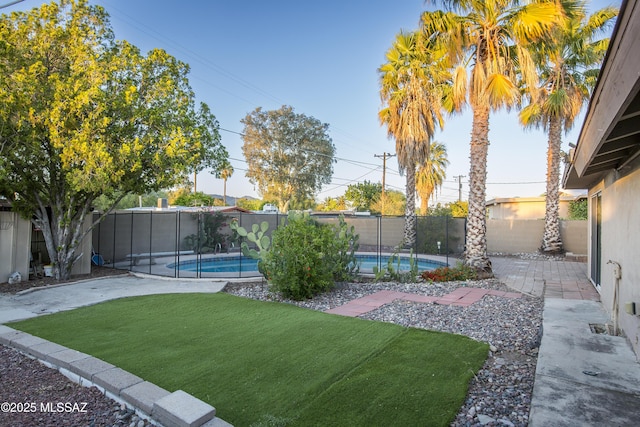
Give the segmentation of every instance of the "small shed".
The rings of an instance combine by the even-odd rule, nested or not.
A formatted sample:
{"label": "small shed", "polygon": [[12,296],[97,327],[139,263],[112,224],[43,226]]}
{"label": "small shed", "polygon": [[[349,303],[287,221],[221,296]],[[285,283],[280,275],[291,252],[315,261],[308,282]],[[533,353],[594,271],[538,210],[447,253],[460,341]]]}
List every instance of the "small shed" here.
{"label": "small shed", "polygon": [[[22,218],[18,213],[13,211],[10,200],[0,198],[0,283],[7,282],[10,275],[16,272],[20,273],[22,280],[28,280],[30,276],[36,273],[35,266],[47,264],[50,262],[41,230],[36,229],[30,220]],[[80,249],[83,257],[73,266],[72,275],[88,274],[91,270],[91,235],[82,242]],[[86,230],[92,224],[90,215],[84,225]]]}

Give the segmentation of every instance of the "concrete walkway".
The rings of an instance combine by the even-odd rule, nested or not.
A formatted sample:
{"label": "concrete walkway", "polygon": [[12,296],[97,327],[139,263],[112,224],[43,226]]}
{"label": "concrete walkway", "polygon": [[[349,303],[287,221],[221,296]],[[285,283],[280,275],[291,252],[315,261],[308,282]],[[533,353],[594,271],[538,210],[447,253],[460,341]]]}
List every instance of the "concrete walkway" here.
{"label": "concrete walkway", "polygon": [[228,281],[205,279],[167,279],[162,277],[141,275],[135,276],[126,274],[119,276],[108,276],[103,278],[69,283],[24,291],[14,295],[0,294],[0,324],[12,321],[19,320],[95,304],[113,299],[134,296],[169,293],[189,293],[193,292],[212,293],[221,291]]}
{"label": "concrete walkway", "polygon": [[630,345],[624,337],[593,333],[595,325],[611,324],[611,318],[600,302],[599,294],[587,278],[587,265],[581,262],[559,261],[525,260],[510,258],[491,258],[495,276],[516,291],[544,297],[543,334],[539,351],[529,422],[529,427],[570,426],[632,426],[640,424],[640,366]]}

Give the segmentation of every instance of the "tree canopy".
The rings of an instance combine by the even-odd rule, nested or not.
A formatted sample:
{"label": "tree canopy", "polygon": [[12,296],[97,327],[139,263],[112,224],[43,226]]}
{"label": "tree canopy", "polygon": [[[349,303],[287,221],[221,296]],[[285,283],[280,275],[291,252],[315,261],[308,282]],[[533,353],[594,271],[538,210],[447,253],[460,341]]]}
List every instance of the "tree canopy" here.
{"label": "tree canopy", "polygon": [[347,188],[344,197],[358,211],[370,211],[373,204],[378,201],[382,193],[382,184],[378,183],[372,183],[366,180],[362,183],[350,184]]}
{"label": "tree canopy", "polygon": [[253,184],[257,185],[259,192],[264,199],[275,200],[281,212],[287,212],[292,202],[314,198],[323,185],[330,183],[333,170],[335,148],[328,134],[328,124],[324,124],[312,117],[295,113],[291,106],[283,106],[278,110],[264,111],[259,107],[240,121],[245,125],[242,138],[244,142],[242,149],[248,165],[246,175]]}
{"label": "tree canopy", "polygon": [[162,50],[154,49],[145,56],[134,46],[125,41],[115,41],[106,13],[101,7],[88,5],[86,0],[63,0],[59,3],[45,4],[28,12],[16,12],[0,17],[0,160],[0,194],[11,200],[14,208],[42,229],[49,255],[57,278],[68,278],[73,264],[81,255],[75,251],[88,231],[82,227],[95,199],[101,195],[143,194],[172,186],[184,178],[185,174],[206,165],[213,168],[229,156],[220,142],[217,120],[204,103],[197,109],[187,77],[189,67]]}

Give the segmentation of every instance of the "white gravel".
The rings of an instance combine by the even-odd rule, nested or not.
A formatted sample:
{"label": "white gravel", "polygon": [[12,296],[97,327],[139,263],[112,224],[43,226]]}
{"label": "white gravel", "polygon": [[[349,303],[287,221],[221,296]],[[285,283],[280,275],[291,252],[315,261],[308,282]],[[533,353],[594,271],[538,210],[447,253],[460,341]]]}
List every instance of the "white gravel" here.
{"label": "white gravel", "polygon": [[[397,300],[360,316],[365,319],[395,323],[400,325],[461,334],[490,344],[491,352],[485,364],[472,381],[464,404],[452,426],[527,426],[541,332],[543,299],[525,295],[516,299],[488,295],[468,307],[462,307]],[[266,284],[229,284],[225,291],[232,294],[253,299],[288,303],[311,309],[323,311],[345,304],[351,300],[383,290],[393,290],[431,296],[443,296],[462,286],[509,291],[503,284],[494,279],[473,281],[440,283],[436,284],[422,283],[402,284],[389,282],[381,283],[351,283],[341,284],[331,292],[301,302],[284,299],[276,294],[269,292]]]}

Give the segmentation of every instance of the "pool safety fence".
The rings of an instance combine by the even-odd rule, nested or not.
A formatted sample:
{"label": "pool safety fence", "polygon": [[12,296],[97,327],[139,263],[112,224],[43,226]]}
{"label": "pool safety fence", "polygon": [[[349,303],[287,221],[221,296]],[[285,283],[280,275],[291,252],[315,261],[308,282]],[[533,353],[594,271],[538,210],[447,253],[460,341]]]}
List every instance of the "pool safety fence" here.
{"label": "pool safety fence", "polygon": [[[233,221],[237,221],[239,226],[249,230],[265,221],[270,225],[266,233],[269,237],[276,228],[286,225],[287,215],[273,213],[250,213],[210,211],[205,208],[197,211],[121,210],[110,213],[94,228],[92,238],[94,252],[101,257],[101,266],[155,275],[179,278],[232,278],[261,277],[255,268],[255,261],[241,255],[240,247],[241,241],[229,226]],[[377,257],[379,269],[383,267],[384,257],[396,253],[401,255],[432,259],[447,264],[460,257],[464,248],[465,228],[465,218],[417,216],[415,223],[415,241],[411,246],[404,245],[405,217],[344,215],[344,219],[349,226],[353,226],[359,237],[359,252]],[[314,219],[321,223],[338,225],[338,215],[313,215]]]}

